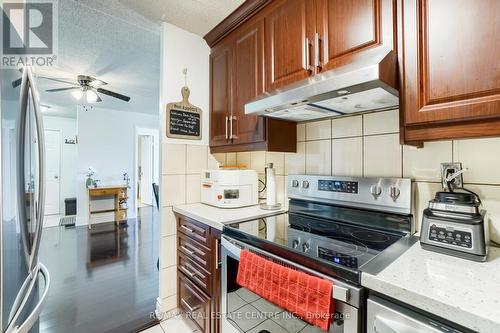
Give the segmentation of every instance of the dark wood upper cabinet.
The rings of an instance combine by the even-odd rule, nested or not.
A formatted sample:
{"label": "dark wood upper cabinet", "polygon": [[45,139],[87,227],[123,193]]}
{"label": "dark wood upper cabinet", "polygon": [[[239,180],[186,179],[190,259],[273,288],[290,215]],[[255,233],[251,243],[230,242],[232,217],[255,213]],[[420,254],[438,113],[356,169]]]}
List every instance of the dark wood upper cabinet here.
{"label": "dark wood upper cabinet", "polygon": [[399,11],[400,19],[399,34],[403,41],[400,54],[401,94],[404,125],[403,141],[410,142],[482,136],[500,136],[500,22],[498,14],[500,10],[500,0],[441,0],[437,1],[423,0],[402,0]]}
{"label": "dark wood upper cabinet", "polygon": [[210,57],[210,135],[210,146],[221,146],[230,144],[228,124],[231,115],[232,81],[232,67],[233,63],[232,48],[226,43],[222,43],[212,50]]}
{"label": "dark wood upper cabinet", "polygon": [[[318,29],[315,38],[315,44],[320,51],[319,68],[324,71],[335,68],[341,59],[382,44],[381,32],[382,18],[381,0],[317,0],[317,7]],[[386,18],[392,23],[393,17],[393,12],[388,12],[389,17]],[[386,1],[385,6],[391,7],[391,1]]]}
{"label": "dark wood upper cabinet", "polygon": [[266,9],[265,19],[265,44],[266,76],[266,91],[272,91],[314,74],[314,67],[312,62],[314,57],[313,41],[315,28],[315,17],[314,0],[280,0],[272,4],[270,8]]}
{"label": "dark wood upper cabinet", "polygon": [[271,151],[296,152],[296,123],[280,120],[272,120],[254,115],[245,115],[244,105],[265,92],[265,61],[264,48],[265,34],[264,18],[252,19],[240,25],[219,41],[212,48],[210,59],[210,95],[211,99],[210,122],[210,145],[212,153],[264,150]]}
{"label": "dark wood upper cabinet", "polygon": [[234,62],[233,71],[234,89],[235,93],[233,99],[233,144],[245,144],[265,141],[265,133],[264,118],[253,115],[245,115],[244,107],[246,103],[254,99],[258,96],[264,93],[264,24],[263,19],[251,24],[243,26],[234,33]]}

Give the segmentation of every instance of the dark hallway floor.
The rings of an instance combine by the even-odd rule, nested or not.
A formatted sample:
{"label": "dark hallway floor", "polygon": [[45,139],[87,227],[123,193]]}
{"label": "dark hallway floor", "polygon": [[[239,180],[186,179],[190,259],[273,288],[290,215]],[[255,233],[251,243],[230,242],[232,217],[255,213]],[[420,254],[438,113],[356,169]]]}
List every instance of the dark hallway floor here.
{"label": "dark hallway floor", "polygon": [[156,299],[159,293],[158,274],[156,264],[159,252],[159,238],[160,220],[158,212],[152,207],[141,208],[137,219],[130,219],[127,226],[116,228],[114,223],[94,224],[91,230],[84,226],[68,229],[61,227],[44,228],[40,252],[40,261],[46,265],[51,273],[52,283],[47,302],[40,318],[40,333],[80,333],[131,332],[151,322],[150,315],[155,309]]}

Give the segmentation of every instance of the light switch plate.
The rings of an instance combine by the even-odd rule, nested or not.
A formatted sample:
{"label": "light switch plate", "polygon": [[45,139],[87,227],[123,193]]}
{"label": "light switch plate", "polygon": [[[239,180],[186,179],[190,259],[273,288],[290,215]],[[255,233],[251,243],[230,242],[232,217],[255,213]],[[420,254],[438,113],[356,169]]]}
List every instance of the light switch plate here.
{"label": "light switch plate", "polygon": [[[445,180],[447,176],[448,175],[456,172],[460,170],[462,170],[462,163],[458,162],[451,162],[449,163],[441,163],[441,176],[442,184],[444,189],[447,189],[447,184]],[[454,180],[452,184],[453,188],[462,188],[463,186],[463,176],[461,175],[454,179]]]}

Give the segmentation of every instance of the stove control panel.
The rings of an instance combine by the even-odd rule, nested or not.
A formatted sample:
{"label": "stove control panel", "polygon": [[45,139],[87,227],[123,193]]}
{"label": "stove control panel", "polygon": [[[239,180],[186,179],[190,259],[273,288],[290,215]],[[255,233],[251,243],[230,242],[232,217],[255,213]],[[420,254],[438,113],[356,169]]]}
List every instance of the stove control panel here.
{"label": "stove control panel", "polygon": [[356,257],[354,257],[340,253],[336,251],[319,246],[318,247],[318,256],[323,259],[333,262],[333,263],[352,268],[357,268],[358,266],[358,262]]}
{"label": "stove control panel", "polygon": [[318,190],[321,191],[339,192],[344,193],[350,193],[357,194],[358,192],[358,182],[354,181],[331,180],[320,180],[322,179],[318,180]]}
{"label": "stove control panel", "polygon": [[410,215],[412,210],[411,187],[411,179],[398,178],[358,177],[333,176],[319,175],[294,175],[288,175],[288,199],[309,200],[323,202],[361,208]]}

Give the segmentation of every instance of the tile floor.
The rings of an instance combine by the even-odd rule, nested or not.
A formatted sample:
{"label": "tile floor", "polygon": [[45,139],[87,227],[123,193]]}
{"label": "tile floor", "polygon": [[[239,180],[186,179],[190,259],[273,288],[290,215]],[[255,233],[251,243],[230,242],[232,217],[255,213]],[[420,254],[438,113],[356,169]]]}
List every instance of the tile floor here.
{"label": "tile floor", "polygon": [[177,316],[164,321],[160,324],[145,330],[139,333],[194,333],[199,332],[193,324],[180,316]]}
{"label": "tile floor", "polygon": [[244,288],[240,288],[228,294],[228,304],[229,316],[228,321],[241,332],[246,333],[256,333],[264,331],[275,333],[321,333],[322,331],[315,327],[310,325],[262,298],[248,290]]}

